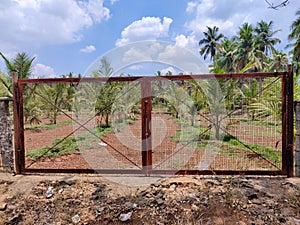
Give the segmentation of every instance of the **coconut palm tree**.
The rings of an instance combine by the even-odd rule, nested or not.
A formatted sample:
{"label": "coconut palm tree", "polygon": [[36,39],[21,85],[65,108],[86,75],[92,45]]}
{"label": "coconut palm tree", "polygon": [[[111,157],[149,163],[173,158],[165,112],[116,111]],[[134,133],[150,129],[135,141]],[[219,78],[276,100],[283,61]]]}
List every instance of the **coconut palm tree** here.
{"label": "coconut palm tree", "polygon": [[[291,47],[293,48],[291,52],[293,55],[293,60],[297,62],[297,65],[299,65],[300,59],[300,9],[296,12],[296,16],[298,16],[295,21],[294,20],[290,27],[291,31],[291,32],[288,36],[289,41],[293,41],[293,43],[288,45],[287,46],[287,47]],[[296,66],[296,74],[298,74],[299,70],[299,66]]]}
{"label": "coconut palm tree", "polygon": [[272,36],[282,30],[278,30],[272,31],[273,21],[271,21],[268,23],[262,20],[263,21],[258,22],[256,27],[254,30],[257,35],[258,39],[258,46],[260,50],[266,54],[266,56],[268,56],[275,51],[274,46],[276,44],[281,42],[282,41],[278,38],[275,38]]}
{"label": "coconut palm tree", "polygon": [[[4,56],[4,54],[0,52],[0,55],[4,61],[6,65],[8,73],[8,78],[7,80],[1,79],[0,80],[2,86],[6,87],[7,92],[6,95],[8,96],[12,96],[12,81],[11,76],[13,71],[17,71],[18,73],[18,77],[19,79],[28,78],[30,77],[32,70],[32,64],[35,58],[35,57],[31,58],[25,53],[17,53],[15,57],[14,58],[10,60]],[[29,122],[31,124],[35,123],[39,123],[39,114],[37,109],[37,105],[34,101],[33,93],[36,86],[34,86],[33,89],[28,89],[25,87],[23,92],[25,97],[24,98],[24,110],[25,122]]]}
{"label": "coconut palm tree", "polygon": [[259,40],[256,35],[255,37],[253,26],[251,24],[245,23],[240,27],[239,32],[239,36],[237,37],[238,47],[237,51],[236,58],[235,58],[238,71],[242,70],[249,62],[253,65],[253,71],[258,71],[262,70],[264,62],[266,61],[266,57],[263,51],[262,51],[258,48],[259,44]]}
{"label": "coconut palm tree", "polygon": [[273,71],[285,71],[287,69],[288,61],[287,54],[281,51],[277,51],[275,50],[273,54],[273,59],[270,68]]}
{"label": "coconut palm tree", "polygon": [[219,67],[226,72],[230,73],[231,72],[236,72],[236,66],[234,62],[235,62],[235,56],[237,49],[237,42],[233,39],[231,39],[225,38],[222,42],[219,47],[219,52],[216,56],[216,61]]}
{"label": "coconut palm tree", "polygon": [[17,55],[11,60],[7,59],[0,51],[1,58],[2,57],[5,62],[9,74],[14,71],[17,71],[19,76],[19,80],[21,78],[29,78],[30,74],[31,76],[32,68],[32,64],[35,58],[36,57],[31,58],[25,53],[17,53]]}
{"label": "coconut palm tree", "polygon": [[11,88],[12,90],[11,85],[11,79],[9,79],[9,77],[4,73],[0,71],[0,97],[12,97]]}
{"label": "coconut palm tree", "polygon": [[5,79],[0,78],[1,85],[6,87],[7,91],[7,96],[12,96],[11,74],[11,73],[16,70],[18,73],[18,77],[21,78],[28,78],[31,74],[33,59],[34,61],[35,57],[31,58],[25,53],[16,53],[18,54],[14,58],[10,60],[5,57],[3,53],[0,52],[0,55],[3,59],[6,65],[9,79],[5,80]]}
{"label": "coconut palm tree", "polygon": [[210,60],[214,60],[214,58],[218,50],[219,41],[224,37],[224,35],[218,33],[219,29],[219,28],[215,26],[212,28],[207,26],[207,32],[203,32],[204,36],[204,38],[199,41],[199,46],[202,46],[200,50],[200,54],[203,55],[204,55],[204,60],[206,59],[209,54],[210,56]]}

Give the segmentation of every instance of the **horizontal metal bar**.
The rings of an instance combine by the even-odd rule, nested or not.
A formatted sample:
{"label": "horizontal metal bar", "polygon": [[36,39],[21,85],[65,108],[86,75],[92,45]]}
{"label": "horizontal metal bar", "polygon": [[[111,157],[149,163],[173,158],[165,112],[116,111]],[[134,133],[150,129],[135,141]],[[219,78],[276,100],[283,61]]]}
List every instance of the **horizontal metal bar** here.
{"label": "horizontal metal bar", "polygon": [[6,102],[9,101],[13,101],[13,99],[8,97],[0,97],[0,101]]}
{"label": "horizontal metal bar", "polygon": [[226,170],[214,170],[216,171],[208,170],[176,170],[153,170],[148,172],[151,174],[162,174],[160,175],[167,174],[186,175],[265,175],[272,176],[281,175],[285,175],[287,174],[283,174],[282,171],[278,170],[266,171],[268,170],[253,170],[246,171]]}
{"label": "horizontal metal bar", "polygon": [[270,176],[285,175],[282,171],[276,170],[269,171],[265,170],[251,170],[247,171],[247,170],[243,171],[229,170],[218,170],[214,171],[210,170],[147,170],[147,174],[145,170],[140,170],[132,169],[134,170],[126,169],[72,169],[35,169],[27,168],[22,171],[24,174],[29,173],[72,173],[76,174],[78,173],[85,174],[83,173],[90,174],[144,174],[167,175],[266,175]]}
{"label": "horizontal metal bar", "polygon": [[90,174],[144,174],[143,170],[139,170],[133,169],[132,170],[128,169],[59,169],[53,168],[55,169],[49,168],[24,168],[26,169],[22,170],[22,173],[26,174],[27,173],[72,173],[77,174],[75,173],[80,173],[85,174],[83,173]]}
{"label": "horizontal metal bar", "polygon": [[125,82],[136,81],[140,79],[146,79],[151,81],[162,80],[192,80],[209,79],[236,78],[254,78],[277,77],[281,77],[286,75],[286,72],[278,72],[274,73],[270,72],[266,72],[262,73],[259,72],[255,73],[251,73],[229,74],[206,74],[184,75],[162,76],[142,76],[120,77],[98,77],[92,78],[94,77],[72,78],[49,78],[27,79],[18,79],[19,84],[32,84],[55,83],[69,83],[76,82],[74,83],[83,82]]}

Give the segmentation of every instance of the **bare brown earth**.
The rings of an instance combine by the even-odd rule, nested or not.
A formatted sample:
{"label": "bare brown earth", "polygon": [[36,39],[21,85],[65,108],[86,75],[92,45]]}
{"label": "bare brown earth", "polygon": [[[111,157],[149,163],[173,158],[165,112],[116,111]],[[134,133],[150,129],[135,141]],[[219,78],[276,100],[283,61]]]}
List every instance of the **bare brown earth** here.
{"label": "bare brown earth", "polygon": [[[129,125],[127,130],[112,132],[101,138],[108,146],[102,147],[98,144],[100,140],[95,140],[92,144],[94,145],[93,149],[79,153],[66,155],[54,158],[43,158],[36,161],[26,160],[26,167],[31,168],[74,168],[85,169],[89,168],[104,169],[141,169],[141,123],[139,118]],[[172,138],[181,127],[174,121],[170,115],[164,114],[157,115],[153,114],[153,121],[156,121],[156,126],[154,123],[152,136],[153,144],[153,152],[152,159],[153,167],[159,169],[196,169],[203,157],[204,151],[190,149],[188,145],[181,145]],[[211,163],[210,169],[233,170],[231,169],[239,170],[256,169],[263,170],[278,169],[252,152],[239,151],[238,149],[234,150],[234,157],[228,157],[227,150],[227,146],[220,147],[225,153],[217,155]],[[54,129],[41,128],[33,130],[25,130],[25,146],[27,151],[48,145],[50,145],[55,138],[62,138],[72,133],[73,129],[72,125],[66,124],[62,124]],[[239,126],[233,126],[230,131],[234,135],[246,142],[259,144],[263,141],[268,146],[275,147],[276,143],[280,146],[276,136],[259,136],[257,130],[261,133],[266,133],[271,131],[267,128],[244,123]],[[65,116],[59,116],[58,122],[64,121],[70,119]],[[131,132],[131,136],[127,135]],[[161,127],[166,129],[160,129]]]}
{"label": "bare brown earth", "polygon": [[[113,132],[108,134],[101,138],[101,140],[108,144],[104,149],[98,146],[99,140],[92,144],[99,147],[97,147],[84,154],[71,154],[51,159],[48,158],[39,160],[34,162],[28,159],[26,165],[31,168],[80,168],[84,169],[97,167],[97,163],[91,161],[97,157],[101,162],[101,167],[104,168],[108,167],[116,160],[123,164],[127,165],[130,168],[140,168],[141,164],[141,129],[140,120],[138,120],[129,126],[130,132],[132,132],[133,138],[125,136],[127,131],[123,131],[126,144],[122,143],[120,139],[116,136],[119,134]],[[25,130],[25,145],[26,151],[28,151],[51,144],[55,138],[63,138],[73,131],[72,125],[60,125],[57,129],[51,129],[41,128],[33,130]],[[171,155],[176,147],[177,143],[176,141],[169,138],[165,138],[160,142],[153,146],[153,163],[157,164]],[[168,115],[159,115],[160,120],[165,122],[168,128],[165,135],[168,137],[175,135],[179,127]],[[138,148],[134,149],[129,147],[133,145]],[[115,169],[124,168],[117,165]],[[159,132],[156,132],[157,138],[159,138]],[[62,122],[63,118],[59,118]],[[153,138],[155,141],[156,137]]]}
{"label": "bare brown earth", "polygon": [[[69,176],[19,176],[13,177],[9,174],[0,173],[0,224],[6,225],[19,224],[82,224],[196,224],[215,224],[219,225],[226,224],[253,225],[300,224],[300,180],[296,179],[277,177],[205,177],[193,176],[164,178],[149,185],[131,187],[110,181],[100,177],[93,177],[86,175],[78,177]],[[53,194],[47,198],[46,194],[49,187],[53,187]]]}

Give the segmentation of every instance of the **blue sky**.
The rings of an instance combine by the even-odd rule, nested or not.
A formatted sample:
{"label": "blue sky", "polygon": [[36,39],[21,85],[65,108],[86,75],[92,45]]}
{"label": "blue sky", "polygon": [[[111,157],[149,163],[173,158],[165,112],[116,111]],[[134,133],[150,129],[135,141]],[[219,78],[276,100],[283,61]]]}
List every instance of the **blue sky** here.
{"label": "blue sky", "polygon": [[[104,55],[110,55],[109,61],[114,61],[123,50],[124,55],[132,57],[136,54],[133,61],[124,62],[125,67],[117,71],[134,74],[153,74],[158,70],[164,72],[171,71],[175,73],[187,68],[182,63],[182,61],[191,59],[184,57],[186,49],[202,63],[203,61],[198,52],[199,48],[198,43],[203,36],[206,26],[218,26],[225,36],[232,37],[244,22],[255,24],[261,20],[274,21],[274,30],[281,29],[277,36],[283,41],[276,48],[286,51],[284,47],[287,43],[287,36],[290,32],[289,27],[292,21],[296,18],[295,13],[300,7],[298,0],[290,0],[289,5],[278,10],[270,9],[265,1],[260,0],[121,0],[6,0],[0,0],[0,24],[1,28],[0,41],[0,51],[9,58],[14,56],[17,52],[25,52],[29,55],[37,57],[34,62],[33,76],[54,77],[71,72],[84,74],[93,62]],[[161,58],[154,58],[160,63],[149,63],[153,58],[153,51],[154,47],[159,50],[161,54],[170,58],[175,57],[177,61],[167,60],[162,63]],[[149,46],[147,41],[142,49],[133,44],[148,40],[157,41]],[[7,71],[2,60],[0,66],[0,71]],[[276,4],[282,0],[268,0]],[[176,69],[178,61],[180,65]],[[184,68],[180,69],[181,64]]]}

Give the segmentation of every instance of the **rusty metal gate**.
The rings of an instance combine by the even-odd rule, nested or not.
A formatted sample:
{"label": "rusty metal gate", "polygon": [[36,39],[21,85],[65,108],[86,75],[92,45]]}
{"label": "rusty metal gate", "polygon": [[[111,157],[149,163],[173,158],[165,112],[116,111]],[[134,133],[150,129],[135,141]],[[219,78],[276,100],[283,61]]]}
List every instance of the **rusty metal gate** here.
{"label": "rusty metal gate", "polygon": [[293,72],[291,66],[288,72],[264,73],[186,75],[166,76],[114,77],[80,78],[17,79],[18,74],[13,72],[14,106],[14,129],[15,165],[17,173],[54,172],[62,173],[167,174],[209,174],[282,175],[293,176]]}

